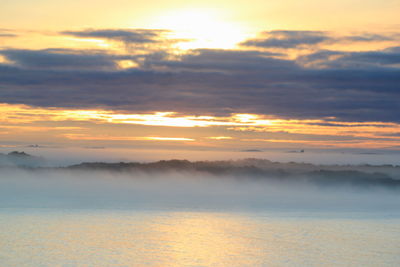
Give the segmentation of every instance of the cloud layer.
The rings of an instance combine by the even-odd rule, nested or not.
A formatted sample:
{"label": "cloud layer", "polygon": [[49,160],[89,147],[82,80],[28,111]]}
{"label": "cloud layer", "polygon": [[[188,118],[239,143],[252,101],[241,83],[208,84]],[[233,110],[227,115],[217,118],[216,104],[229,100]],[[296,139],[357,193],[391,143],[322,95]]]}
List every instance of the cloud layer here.
{"label": "cloud layer", "polygon": [[[19,103],[45,107],[102,108],[132,112],[173,111],[188,114],[201,114],[224,115],[232,113],[251,113],[301,119],[334,117],[346,121],[367,121],[400,122],[400,106],[398,100],[400,93],[400,47],[390,47],[385,49],[357,52],[322,49],[315,49],[305,54],[292,58],[283,53],[250,49],[233,50],[197,49],[178,55],[168,50],[158,50],[150,49],[147,53],[131,51],[119,54],[104,50],[45,49],[41,50],[17,49],[2,49],[0,53],[7,61],[0,63],[0,98],[2,103]],[[270,48],[294,48],[306,45],[316,45],[323,42],[332,42],[333,38],[323,32],[307,31],[269,31],[266,39],[248,40],[243,44],[255,47]],[[62,33],[81,38],[93,38],[120,41],[126,43],[156,43],[162,31],[158,30],[135,30],[107,29],[101,30],[67,31]],[[366,34],[337,38],[358,41],[378,41],[392,39],[397,35],[389,36]],[[134,67],[121,69],[119,61],[130,61]]]}

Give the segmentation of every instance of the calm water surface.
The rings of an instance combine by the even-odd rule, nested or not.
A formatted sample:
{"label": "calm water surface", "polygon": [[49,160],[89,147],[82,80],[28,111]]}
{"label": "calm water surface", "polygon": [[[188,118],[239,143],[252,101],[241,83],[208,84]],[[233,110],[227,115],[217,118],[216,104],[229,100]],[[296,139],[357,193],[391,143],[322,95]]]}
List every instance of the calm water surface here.
{"label": "calm water surface", "polygon": [[400,217],[392,214],[356,213],[280,212],[236,212],[188,211],[98,210],[22,209],[0,209],[0,266],[193,266],[400,266]]}

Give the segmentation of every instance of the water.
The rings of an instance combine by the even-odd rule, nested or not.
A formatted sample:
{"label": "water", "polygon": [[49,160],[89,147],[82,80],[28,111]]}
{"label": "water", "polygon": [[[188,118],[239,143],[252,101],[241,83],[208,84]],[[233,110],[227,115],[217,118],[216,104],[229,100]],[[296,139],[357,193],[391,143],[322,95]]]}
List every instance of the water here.
{"label": "water", "polygon": [[132,266],[321,266],[400,266],[400,216],[396,213],[370,212],[356,213],[352,212],[268,211],[253,211],[243,212],[187,209],[177,210],[61,209],[11,209],[1,208],[0,213],[0,266]]}

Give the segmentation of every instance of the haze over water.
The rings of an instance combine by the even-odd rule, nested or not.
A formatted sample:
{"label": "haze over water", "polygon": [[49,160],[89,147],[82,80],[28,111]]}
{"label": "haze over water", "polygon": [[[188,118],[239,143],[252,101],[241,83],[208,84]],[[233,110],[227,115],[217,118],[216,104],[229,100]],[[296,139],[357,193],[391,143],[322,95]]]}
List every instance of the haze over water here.
{"label": "haze over water", "polygon": [[117,172],[110,170],[84,170],[62,169],[34,170],[18,169],[3,169],[0,178],[0,266],[7,266],[234,266],[396,266],[400,261],[400,197],[397,189],[337,187],[320,188],[307,183],[276,182],[251,178],[243,180],[233,176],[214,176],[205,173],[176,171],[161,172]]}

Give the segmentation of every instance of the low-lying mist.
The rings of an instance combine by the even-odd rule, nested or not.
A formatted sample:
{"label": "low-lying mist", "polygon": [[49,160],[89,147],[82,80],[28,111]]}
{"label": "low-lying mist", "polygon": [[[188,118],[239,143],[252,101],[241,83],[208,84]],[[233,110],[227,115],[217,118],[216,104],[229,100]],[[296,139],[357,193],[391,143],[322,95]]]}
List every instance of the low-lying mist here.
{"label": "low-lying mist", "polygon": [[294,179],[283,179],[279,178],[263,179],[256,175],[246,174],[217,174],[195,171],[154,171],[150,172],[142,171],[127,172],[93,169],[66,168],[44,169],[3,168],[0,173],[0,208],[62,208],[127,209],[152,209],[237,210],[309,210],[392,211],[400,211],[400,190],[378,186],[366,187],[327,185],[322,186],[312,182],[304,176]]}

